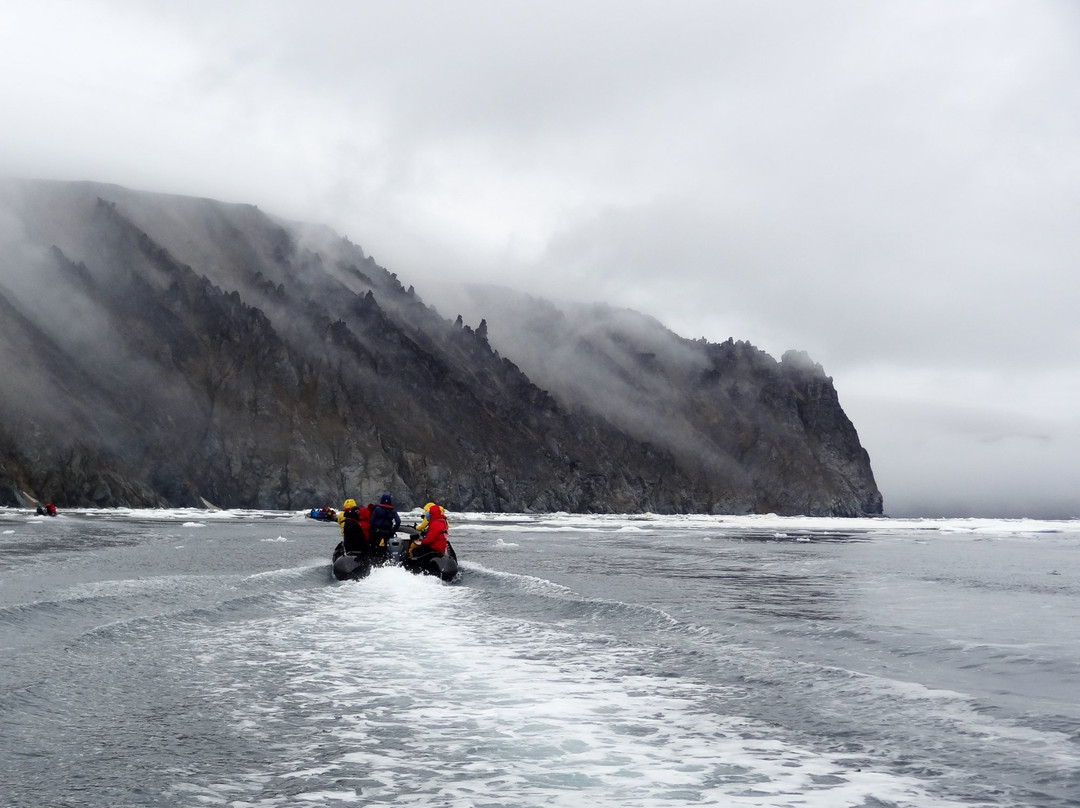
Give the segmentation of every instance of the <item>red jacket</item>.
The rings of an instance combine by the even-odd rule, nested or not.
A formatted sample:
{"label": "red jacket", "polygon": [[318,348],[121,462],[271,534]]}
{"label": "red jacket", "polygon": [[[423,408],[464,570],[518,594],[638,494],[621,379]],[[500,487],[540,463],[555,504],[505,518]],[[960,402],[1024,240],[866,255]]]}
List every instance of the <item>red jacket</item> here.
{"label": "red jacket", "polygon": [[441,554],[445,555],[447,551],[447,538],[448,526],[446,518],[440,506],[433,504],[427,516],[428,524],[426,533],[422,540],[422,544]]}

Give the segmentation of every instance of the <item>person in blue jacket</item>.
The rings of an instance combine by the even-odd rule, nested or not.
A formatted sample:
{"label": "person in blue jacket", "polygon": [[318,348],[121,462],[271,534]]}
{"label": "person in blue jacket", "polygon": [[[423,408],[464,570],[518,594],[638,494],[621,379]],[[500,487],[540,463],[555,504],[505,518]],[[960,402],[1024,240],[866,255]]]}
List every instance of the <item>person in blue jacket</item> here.
{"label": "person in blue jacket", "polygon": [[392,498],[389,493],[385,493],[381,496],[379,504],[372,509],[370,521],[370,541],[372,549],[372,555],[377,559],[386,555],[387,540],[392,537],[401,526],[401,520],[393,504]]}

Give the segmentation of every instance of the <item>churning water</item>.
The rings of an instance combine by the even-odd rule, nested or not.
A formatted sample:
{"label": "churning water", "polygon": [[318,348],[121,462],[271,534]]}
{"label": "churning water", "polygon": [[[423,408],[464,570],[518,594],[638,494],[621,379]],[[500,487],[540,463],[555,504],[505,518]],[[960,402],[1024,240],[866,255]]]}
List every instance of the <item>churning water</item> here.
{"label": "churning water", "polygon": [[386,568],[357,583],[332,581],[329,561],[338,528],[285,512],[77,511],[51,518],[0,509],[0,805],[9,806],[611,806],[1074,806],[1080,804],[1080,522],[839,520],[766,517],[606,517],[451,514],[451,534],[463,571],[452,585]]}

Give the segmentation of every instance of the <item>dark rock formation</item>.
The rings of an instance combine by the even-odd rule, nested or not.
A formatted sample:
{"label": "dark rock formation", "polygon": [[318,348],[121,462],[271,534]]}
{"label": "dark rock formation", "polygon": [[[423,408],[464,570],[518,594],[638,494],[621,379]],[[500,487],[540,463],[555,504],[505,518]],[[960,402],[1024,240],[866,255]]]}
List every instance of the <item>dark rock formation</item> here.
{"label": "dark rock formation", "polygon": [[831,379],[805,353],[790,351],[779,362],[748,343],[731,340],[721,344],[680,338],[646,315],[600,305],[554,304],[497,287],[469,287],[454,297],[451,305],[473,317],[486,312],[491,340],[566,408],[603,417],[634,439],[660,446],[672,454],[680,471],[695,482],[684,490],[683,510],[732,513],[755,512],[849,515],[881,512],[881,496],[875,484],[868,457],[841,406]]}
{"label": "dark rock formation", "polygon": [[[613,323],[606,336],[581,346],[610,368],[615,398],[587,397],[503,358],[499,327],[489,316],[475,328],[446,319],[354,245],[328,231],[279,221],[249,206],[133,192],[117,187],[79,183],[3,182],[0,193],[0,504],[24,505],[28,496],[65,506],[202,505],[298,509],[391,491],[405,508],[434,498],[452,510],[685,511],[856,514],[882,511],[868,460],[827,376],[804,356],[788,355],[779,363],[742,342],[713,345],[664,337],[695,359],[685,364],[658,361],[656,351]],[[558,333],[560,313],[552,308],[552,323],[536,319],[532,326]],[[626,407],[626,390],[640,391]]]}

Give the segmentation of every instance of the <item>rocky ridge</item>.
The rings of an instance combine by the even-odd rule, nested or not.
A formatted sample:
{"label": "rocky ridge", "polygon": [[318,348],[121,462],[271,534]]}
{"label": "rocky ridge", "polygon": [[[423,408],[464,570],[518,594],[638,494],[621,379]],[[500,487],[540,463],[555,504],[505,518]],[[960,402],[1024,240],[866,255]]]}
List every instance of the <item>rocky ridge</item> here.
{"label": "rocky ridge", "polygon": [[[100,184],[4,181],[0,194],[0,505],[27,505],[28,498],[49,499],[62,506],[200,505],[297,509],[392,491],[403,508],[436,499],[452,510],[861,514],[881,513],[881,499],[865,452],[823,369],[797,353],[776,361],[746,343],[686,341],[660,328],[640,328],[641,314],[593,315],[587,336],[554,304],[539,305],[516,341],[496,311],[474,327],[450,319],[349,241],[323,229],[285,222],[246,205],[144,193]],[[590,359],[579,371],[544,374],[543,351],[554,357],[571,348]],[[597,378],[604,378],[608,395],[595,395]]]}

